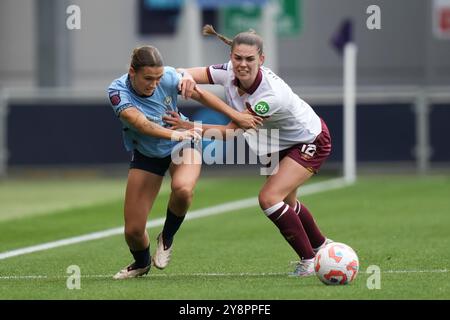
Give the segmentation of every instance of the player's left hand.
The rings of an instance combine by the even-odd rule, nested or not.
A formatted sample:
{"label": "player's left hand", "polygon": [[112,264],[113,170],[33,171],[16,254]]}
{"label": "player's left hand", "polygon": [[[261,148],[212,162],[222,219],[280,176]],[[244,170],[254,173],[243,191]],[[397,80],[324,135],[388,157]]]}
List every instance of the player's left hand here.
{"label": "player's left hand", "polygon": [[239,127],[245,130],[252,129],[256,129],[263,124],[263,119],[250,113],[248,110],[245,110],[236,114],[240,115],[234,119],[233,120]]}
{"label": "player's left hand", "polygon": [[167,111],[167,115],[162,117],[162,120],[165,122],[171,126],[168,128],[174,130],[181,129],[189,130],[193,128],[188,121],[186,121],[182,120],[180,116],[177,112],[173,111]]}

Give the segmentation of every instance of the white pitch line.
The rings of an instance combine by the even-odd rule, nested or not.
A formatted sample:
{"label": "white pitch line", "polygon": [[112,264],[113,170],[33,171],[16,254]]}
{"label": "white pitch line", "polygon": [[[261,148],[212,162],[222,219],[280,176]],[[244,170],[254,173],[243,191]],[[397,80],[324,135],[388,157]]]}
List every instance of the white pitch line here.
{"label": "white pitch line", "polygon": [[[100,239],[124,233],[124,226],[111,229],[59,240],[13,250],[0,253],[0,260],[31,253],[48,250],[59,247],[83,242],[93,240]],[[189,212],[184,220],[189,220],[216,215],[231,211],[257,206],[258,204],[258,197],[253,197],[230,202]],[[301,188],[301,192],[302,196],[310,194],[322,192],[347,186],[348,184],[343,178],[339,178],[307,185]],[[148,228],[158,227],[164,224],[165,218],[159,218],[148,222],[146,226]]]}
{"label": "white pitch line", "polygon": [[[186,273],[164,274],[151,274],[146,277],[155,277],[253,277],[276,276],[288,276],[290,275],[286,272],[283,273],[278,272],[274,273]],[[0,276],[0,280],[20,280],[53,279],[65,279],[70,275],[64,276],[32,275],[24,275],[22,276]],[[446,269],[434,269],[429,270],[391,270],[381,271],[382,274],[403,274],[426,273],[446,273],[450,272],[450,270]],[[112,278],[113,274],[109,275],[80,275],[80,278],[88,279],[89,278]],[[360,270],[360,277],[367,273]]]}
{"label": "white pitch line", "polygon": [[434,270],[393,270],[381,271],[381,273],[390,273],[394,274],[399,273],[446,273],[450,271],[450,270],[446,269],[436,269]]}

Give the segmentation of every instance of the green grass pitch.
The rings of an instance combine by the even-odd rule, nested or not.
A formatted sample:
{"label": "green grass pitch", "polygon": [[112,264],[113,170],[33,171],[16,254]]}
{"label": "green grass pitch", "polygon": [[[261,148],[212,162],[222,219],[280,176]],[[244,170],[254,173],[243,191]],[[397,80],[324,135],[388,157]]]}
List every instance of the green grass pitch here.
{"label": "green grass pitch", "polygon": [[[233,211],[214,216],[185,221],[175,239],[173,258],[168,268],[162,271],[152,268],[148,276],[124,281],[114,281],[111,276],[132,260],[122,235],[95,240],[0,260],[0,299],[218,299],[259,299],[450,299],[450,176],[417,177],[413,176],[372,177],[360,177],[356,185],[301,197],[313,213],[323,232],[333,240],[346,243],[356,249],[360,262],[360,271],[355,281],[347,286],[325,286],[315,277],[301,279],[288,276],[296,256],[274,226],[257,207]],[[122,199],[125,183],[123,179],[51,182],[7,181],[0,182],[0,253],[29,246],[116,227],[123,225]],[[205,178],[200,178],[191,210],[256,196],[264,178]],[[164,216],[169,190],[165,184],[148,220]],[[66,270],[70,264],[79,266],[81,273],[81,289],[67,289],[68,274]],[[381,271],[380,289],[369,289],[367,285],[371,275],[365,272],[370,265],[377,265]],[[152,253],[155,248],[155,238],[162,227],[149,228]]]}

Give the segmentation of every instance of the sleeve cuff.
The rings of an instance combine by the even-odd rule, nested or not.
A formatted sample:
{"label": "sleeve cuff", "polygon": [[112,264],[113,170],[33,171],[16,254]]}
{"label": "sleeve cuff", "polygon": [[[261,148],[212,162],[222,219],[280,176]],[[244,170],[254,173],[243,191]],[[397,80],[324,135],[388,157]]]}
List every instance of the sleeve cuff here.
{"label": "sleeve cuff", "polygon": [[128,108],[132,107],[132,104],[125,104],[120,106],[116,109],[116,113],[117,117],[120,117],[120,113],[124,110]]}
{"label": "sleeve cuff", "polygon": [[209,84],[215,84],[214,82],[211,74],[210,69],[209,67],[206,67],[206,70],[208,78]]}

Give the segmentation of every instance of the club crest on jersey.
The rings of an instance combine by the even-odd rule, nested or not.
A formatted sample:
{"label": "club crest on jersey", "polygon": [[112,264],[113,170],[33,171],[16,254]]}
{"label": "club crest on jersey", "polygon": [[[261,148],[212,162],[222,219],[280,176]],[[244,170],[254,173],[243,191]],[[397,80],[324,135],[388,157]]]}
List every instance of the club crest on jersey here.
{"label": "club crest on jersey", "polygon": [[117,106],[121,101],[120,95],[120,91],[115,90],[117,91],[112,91],[109,93],[109,97],[112,105],[115,106]]}
{"label": "club crest on jersey", "polygon": [[269,105],[264,101],[259,101],[255,106],[255,112],[259,115],[263,115],[267,113],[270,109]]}
{"label": "club crest on jersey", "polygon": [[172,102],[172,98],[171,96],[167,96],[164,98],[164,102],[163,102],[166,106],[170,106]]}

